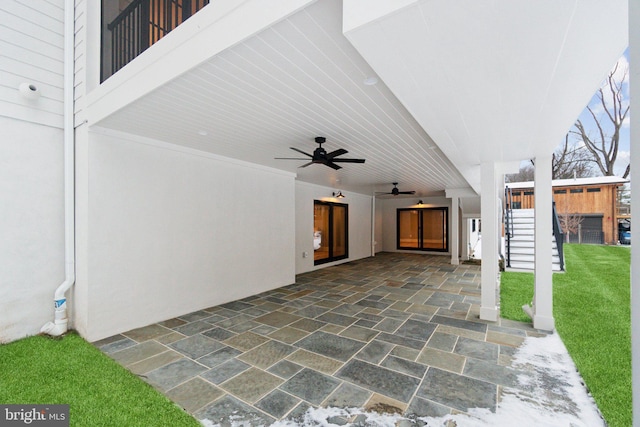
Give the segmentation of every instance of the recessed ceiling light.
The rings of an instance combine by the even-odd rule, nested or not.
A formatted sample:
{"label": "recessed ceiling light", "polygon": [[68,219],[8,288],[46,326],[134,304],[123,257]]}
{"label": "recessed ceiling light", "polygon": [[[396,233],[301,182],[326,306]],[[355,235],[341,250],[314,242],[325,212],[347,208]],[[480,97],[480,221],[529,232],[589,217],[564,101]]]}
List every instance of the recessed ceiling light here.
{"label": "recessed ceiling light", "polygon": [[202,136],[204,136],[208,135],[208,132],[204,130],[200,130],[199,132],[198,130],[198,134]]}
{"label": "recessed ceiling light", "polygon": [[365,78],[363,82],[364,84],[369,86],[374,85],[378,83],[378,78],[374,76],[370,76],[370,77]]}

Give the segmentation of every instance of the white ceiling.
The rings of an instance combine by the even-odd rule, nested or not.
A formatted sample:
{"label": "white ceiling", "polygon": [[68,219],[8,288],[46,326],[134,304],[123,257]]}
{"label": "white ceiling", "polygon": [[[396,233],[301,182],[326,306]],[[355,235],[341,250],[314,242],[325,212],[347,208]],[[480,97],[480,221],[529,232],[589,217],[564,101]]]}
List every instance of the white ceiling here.
{"label": "white ceiling", "polygon": [[[364,78],[376,75],[342,33],[342,2],[338,0],[322,0],[225,51],[95,124],[104,127],[119,130],[297,173],[298,180],[371,195],[371,191],[391,191],[391,182],[399,182],[400,190],[417,190],[416,196],[439,194],[446,188],[466,188],[469,184],[381,80],[374,86],[364,85]],[[338,172],[320,164],[298,169],[305,161],[277,160],[273,157],[302,157],[288,147],[295,147],[311,154],[317,146],[314,141],[315,136],[326,136],[324,148],[329,152],[342,147],[350,152],[342,157],[365,158],[366,164],[344,164]]]}
{"label": "white ceiling", "polygon": [[[318,0],[262,31],[225,50],[94,124],[296,173],[299,180],[344,190],[366,193],[391,190],[391,182],[399,182],[399,190],[417,190],[416,197],[440,194],[446,189],[472,187],[479,191],[479,165],[481,161],[514,161],[551,153],[588,101],[604,75],[626,47],[626,0],[610,0],[606,5],[597,0],[404,0],[391,3],[386,0],[344,0],[346,37],[343,33],[343,0]],[[301,157],[290,146],[312,153],[316,136],[326,136],[326,151],[344,148],[350,152],[343,157],[366,158],[366,164],[344,164],[339,172],[321,165],[298,168],[304,161],[277,160],[273,157]],[[363,79],[377,75],[381,78],[377,85],[366,86]],[[349,27],[349,17],[358,16],[357,23]],[[178,35],[180,27],[166,38]]]}
{"label": "white ceiling", "polygon": [[628,44],[627,25],[627,0],[612,0],[605,2],[594,0],[404,0],[392,3],[381,0],[346,0],[345,34],[427,132],[476,189],[478,166],[481,161],[517,162],[541,155],[550,155],[566,134]]}

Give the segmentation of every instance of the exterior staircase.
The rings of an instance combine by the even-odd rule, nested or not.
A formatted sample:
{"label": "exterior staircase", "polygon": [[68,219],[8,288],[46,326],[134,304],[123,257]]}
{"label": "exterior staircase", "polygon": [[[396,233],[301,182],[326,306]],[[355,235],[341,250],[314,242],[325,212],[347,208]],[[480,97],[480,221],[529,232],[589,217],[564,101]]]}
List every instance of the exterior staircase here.
{"label": "exterior staircase", "polygon": [[[513,224],[512,231],[512,236],[510,239],[510,263],[505,263],[507,271],[534,271],[534,209],[515,209],[511,211],[512,213],[512,220]],[[550,237],[550,243],[552,246],[553,271],[562,271],[561,262],[555,237],[552,233]],[[509,257],[508,253],[504,255]]]}

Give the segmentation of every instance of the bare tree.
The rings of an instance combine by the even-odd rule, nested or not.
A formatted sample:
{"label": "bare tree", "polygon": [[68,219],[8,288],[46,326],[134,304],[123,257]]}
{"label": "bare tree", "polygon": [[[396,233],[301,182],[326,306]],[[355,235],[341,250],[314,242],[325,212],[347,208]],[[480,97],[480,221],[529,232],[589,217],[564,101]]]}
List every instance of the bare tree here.
{"label": "bare tree", "polygon": [[[569,133],[574,135],[583,142],[585,147],[589,152],[593,161],[604,176],[614,176],[614,167],[618,154],[620,139],[620,131],[629,113],[629,101],[624,92],[624,87],[628,78],[628,67],[619,61],[615,67],[610,71],[604,84],[595,95],[597,100],[596,104],[587,106],[587,110],[590,115],[589,119],[595,127],[593,132],[579,118],[574,125],[574,128]],[[623,177],[627,178],[630,172],[630,163],[626,168]]]}
{"label": "bare tree", "polygon": [[560,224],[565,237],[565,242],[570,244],[570,235],[577,235],[580,231],[580,226],[583,220],[582,215],[575,213],[571,214],[559,215]]}
{"label": "bare tree", "polygon": [[575,143],[569,144],[569,135],[566,135],[564,143],[557,148],[552,157],[552,175],[553,179],[564,179],[588,177],[592,175],[592,160],[589,151],[585,147]]}
{"label": "bare tree", "polygon": [[[592,175],[592,162],[590,153],[582,146],[576,143],[570,144],[568,134],[563,144],[559,145],[552,157],[552,179],[563,179],[588,177]],[[505,176],[505,182],[520,182],[533,181],[535,178],[535,162],[532,158],[528,163],[522,165],[518,173],[514,174],[509,174]]]}
{"label": "bare tree", "polygon": [[535,175],[535,169],[532,160],[531,162],[521,166],[519,172],[514,174],[509,174],[505,175],[505,182],[509,183],[514,182],[521,182],[534,181]]}
{"label": "bare tree", "polygon": [[[577,213],[572,199],[565,199],[559,215],[559,219],[562,230],[565,236],[565,242],[570,243],[570,236],[579,234],[581,230],[581,225],[583,221],[583,216],[579,213]],[[580,241],[580,237],[578,237],[578,241]]]}

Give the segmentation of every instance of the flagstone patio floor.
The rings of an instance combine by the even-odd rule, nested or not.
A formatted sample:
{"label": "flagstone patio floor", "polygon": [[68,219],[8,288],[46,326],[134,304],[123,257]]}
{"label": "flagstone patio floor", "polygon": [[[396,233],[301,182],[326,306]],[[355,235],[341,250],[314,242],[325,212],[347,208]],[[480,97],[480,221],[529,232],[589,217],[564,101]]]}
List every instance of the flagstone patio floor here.
{"label": "flagstone patio floor", "polygon": [[[268,425],[278,420],[297,420],[311,407],[358,407],[370,410],[403,413],[408,419],[465,412],[470,408],[486,408],[495,412],[502,387],[518,387],[517,372],[510,365],[513,354],[528,336],[545,336],[528,324],[499,319],[498,323],[479,321],[480,287],[480,267],[476,265],[450,265],[448,257],[413,254],[383,253],[373,257],[298,275],[294,284],[240,300],[198,311],[111,337],[94,344],[132,372],[138,375],[199,419],[208,419],[214,424],[231,425],[231,420],[247,425]],[[334,420],[339,425],[349,420]]]}

